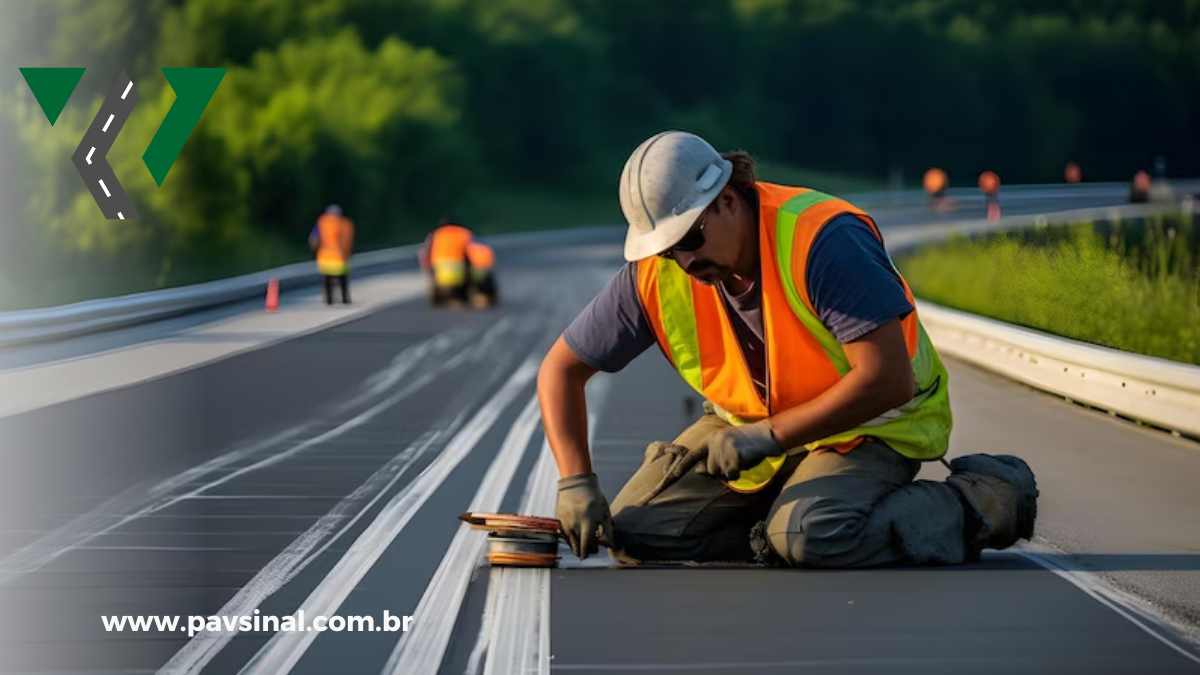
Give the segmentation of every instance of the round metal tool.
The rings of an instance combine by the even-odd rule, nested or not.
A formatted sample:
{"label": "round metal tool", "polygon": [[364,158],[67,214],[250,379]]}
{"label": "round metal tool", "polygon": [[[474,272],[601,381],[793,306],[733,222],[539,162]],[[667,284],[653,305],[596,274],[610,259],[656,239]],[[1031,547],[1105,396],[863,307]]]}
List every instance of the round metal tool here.
{"label": "round metal tool", "polygon": [[561,526],[558,519],[512,514],[468,513],[458,517],[463,521],[469,523],[473,529],[488,531],[488,560],[494,566],[555,567]]}

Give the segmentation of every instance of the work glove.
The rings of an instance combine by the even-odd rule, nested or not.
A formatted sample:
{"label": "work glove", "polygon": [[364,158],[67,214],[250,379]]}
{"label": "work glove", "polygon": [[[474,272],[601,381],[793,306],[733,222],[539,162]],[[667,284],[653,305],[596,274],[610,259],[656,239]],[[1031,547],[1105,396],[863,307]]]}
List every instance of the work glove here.
{"label": "work glove", "polygon": [[706,470],[711,475],[731,481],[739,479],[741,470],[753,467],[769,457],[782,454],[786,451],[780,447],[773,434],[768,420],[762,420],[757,422],[740,426],[731,426],[712,432],[706,440]]}
{"label": "work glove", "polygon": [[615,546],[613,539],[613,526],[609,505],[600,488],[597,476],[592,471],[563,478],[558,481],[558,496],[556,514],[572,552],[583,561],[589,555],[598,553],[600,543],[611,548]]}
{"label": "work glove", "polygon": [[645,453],[644,466],[663,458],[668,458],[670,462],[664,463],[662,477],[657,484],[639,499],[630,504],[635,507],[641,507],[646,505],[668,487],[672,485],[694,468],[698,464],[703,464],[705,458],[706,448],[702,445],[694,449],[683,446],[661,441],[655,441],[649,445]]}

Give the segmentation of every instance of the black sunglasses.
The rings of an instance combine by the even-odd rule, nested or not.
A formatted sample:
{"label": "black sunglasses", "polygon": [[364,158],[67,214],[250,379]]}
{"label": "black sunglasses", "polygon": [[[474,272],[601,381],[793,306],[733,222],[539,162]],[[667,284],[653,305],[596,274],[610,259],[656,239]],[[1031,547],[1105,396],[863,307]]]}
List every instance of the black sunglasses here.
{"label": "black sunglasses", "polygon": [[695,251],[702,247],[706,241],[703,231],[705,227],[708,213],[707,208],[704,213],[696,225],[687,232],[674,246],[659,254],[660,257],[670,259],[674,257],[674,251],[689,252]]}

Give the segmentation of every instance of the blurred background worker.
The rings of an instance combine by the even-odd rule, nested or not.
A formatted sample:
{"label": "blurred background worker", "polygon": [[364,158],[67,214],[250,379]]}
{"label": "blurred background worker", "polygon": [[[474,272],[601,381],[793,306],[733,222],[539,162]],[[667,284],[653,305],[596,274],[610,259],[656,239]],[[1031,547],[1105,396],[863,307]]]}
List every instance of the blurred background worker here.
{"label": "blurred background worker", "polygon": [[470,269],[471,289],[471,302],[476,308],[493,307],[498,300],[494,267],[495,263],[495,255],[492,248],[478,241],[473,241],[468,244],[467,255]]}
{"label": "blurred background worker", "polygon": [[468,302],[471,279],[469,270],[468,247],[474,238],[470,230],[447,219],[443,219],[441,225],[428,235],[419,252],[421,267],[429,276],[430,288],[430,301],[433,306],[439,306],[448,302],[454,306]]}
{"label": "blurred background worker", "polygon": [[327,207],[325,211],[318,219],[309,236],[309,245],[316,253],[316,261],[319,272],[323,279],[326,305],[333,305],[333,288],[335,281],[340,285],[342,304],[350,304],[348,275],[349,271],[349,261],[352,253],[354,234],[354,227],[352,221],[343,215],[341,207],[334,204]]}

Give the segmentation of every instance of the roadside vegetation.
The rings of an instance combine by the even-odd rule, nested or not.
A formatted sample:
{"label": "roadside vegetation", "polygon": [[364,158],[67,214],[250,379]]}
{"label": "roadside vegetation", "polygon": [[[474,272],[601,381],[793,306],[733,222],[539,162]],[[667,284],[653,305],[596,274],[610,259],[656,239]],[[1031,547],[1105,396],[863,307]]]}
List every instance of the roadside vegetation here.
{"label": "roadside vegetation", "polygon": [[1131,221],[1091,222],[975,237],[959,236],[945,243],[926,247],[895,261],[919,298],[960,310],[1086,342],[1187,363],[1200,365],[1200,232],[1191,213],[1180,216]]}
{"label": "roadside vegetation", "polygon": [[[703,134],[720,149],[745,149],[763,161],[764,177],[838,193],[880,188],[893,175],[915,186],[930,165],[945,168],[953,186],[973,185],[980,170],[993,168],[1007,184],[1059,181],[1066,161],[1079,161],[1086,181],[1127,180],[1157,153],[1166,154],[1171,175],[1200,175],[1200,1],[954,0],[700,0],[672,3],[619,0],[49,0],[0,2],[0,61],[25,67],[86,66],[87,70],[54,127],[50,126],[15,66],[0,73],[0,310],[197,282],[306,258],[305,237],[320,209],[337,202],[357,223],[359,250],[419,241],[441,215],[453,214],[482,232],[612,222],[619,216],[614,192],[623,160],[642,138],[666,128]],[[111,85],[124,68],[142,97],[107,158],[142,219],[123,223],[103,219],[69,159]],[[224,80],[160,188],[140,159],[174,99],[161,67],[228,67]]]}

